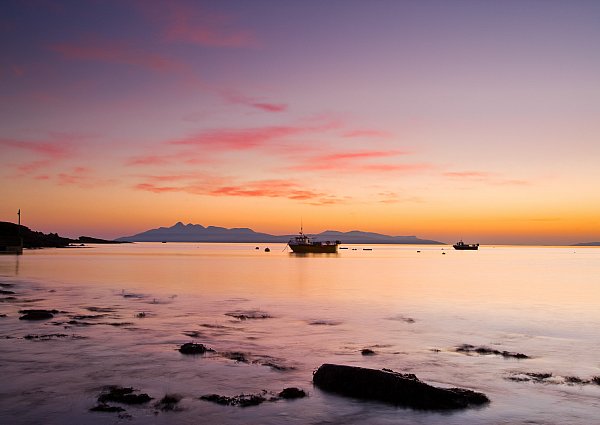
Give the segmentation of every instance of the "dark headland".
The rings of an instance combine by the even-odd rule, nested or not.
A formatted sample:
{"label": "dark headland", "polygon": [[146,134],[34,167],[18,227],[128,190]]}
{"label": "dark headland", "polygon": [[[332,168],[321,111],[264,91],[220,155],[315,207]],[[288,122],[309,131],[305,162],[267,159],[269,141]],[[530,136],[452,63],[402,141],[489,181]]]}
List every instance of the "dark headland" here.
{"label": "dark headland", "polygon": [[45,234],[42,232],[34,231],[25,226],[9,222],[0,222],[0,241],[4,240],[9,241],[17,240],[22,237],[23,244],[23,248],[38,248],[61,247],[66,247],[70,245],[91,244],[105,244],[124,243],[120,241],[112,241],[85,236],[81,236],[77,239],[73,239],[59,236],[57,233],[51,233]]}
{"label": "dark headland", "polygon": [[[153,229],[130,236],[120,237],[116,241],[141,242],[214,242],[283,243],[288,242],[293,235],[274,235],[256,232],[248,228],[227,228],[211,226],[205,227],[198,224],[184,224],[179,222],[171,227],[162,227]],[[344,243],[353,244],[444,244],[437,241],[420,239],[415,236],[391,236],[375,233],[358,231],[342,232],[330,230],[321,233],[312,235],[316,240],[340,240]]]}

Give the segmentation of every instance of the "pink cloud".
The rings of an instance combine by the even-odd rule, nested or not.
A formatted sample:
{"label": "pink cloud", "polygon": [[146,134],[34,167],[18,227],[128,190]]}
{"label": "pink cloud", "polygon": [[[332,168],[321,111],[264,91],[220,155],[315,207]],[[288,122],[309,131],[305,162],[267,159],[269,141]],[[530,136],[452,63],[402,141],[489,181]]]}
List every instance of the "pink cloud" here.
{"label": "pink cloud", "polygon": [[482,179],[490,177],[491,175],[490,173],[477,171],[461,171],[459,172],[447,172],[443,173],[444,176],[454,178],[480,179]]}
{"label": "pink cloud", "polygon": [[[59,159],[68,156],[71,152],[71,147],[69,146],[69,142],[60,140],[42,141],[44,142],[19,139],[4,138],[0,140],[0,145],[21,150],[23,150],[38,154],[54,159]],[[59,138],[56,135],[54,139]]]}
{"label": "pink cloud", "polygon": [[307,159],[300,164],[290,168],[299,171],[318,171],[355,172],[359,171],[368,172],[397,172],[422,171],[432,167],[428,164],[412,163],[395,164],[371,163],[365,161],[365,160],[394,157],[408,154],[408,151],[393,150],[388,151],[366,151],[340,152],[317,156],[312,157]]}
{"label": "pink cloud", "polygon": [[209,177],[205,179],[198,175],[176,175],[148,176],[145,181],[134,186],[134,189],[156,193],[178,192],[199,195],[222,197],[220,196],[259,198],[263,197],[270,198],[282,198],[310,203],[316,205],[324,205],[345,202],[341,198],[311,189],[292,181],[275,179],[243,182],[233,182],[229,179],[217,177]]}
{"label": "pink cloud", "polygon": [[460,171],[458,172],[447,172],[443,173],[444,176],[459,180],[464,180],[485,183],[493,185],[512,185],[519,186],[532,184],[529,181],[520,179],[507,179],[496,173],[485,172],[481,171]]}
{"label": "pink cloud", "polygon": [[412,163],[406,164],[368,164],[360,166],[361,169],[365,171],[384,172],[399,172],[403,173],[408,172],[420,172],[425,171],[432,168],[432,165],[423,163]]}
{"label": "pink cloud", "polygon": [[66,59],[95,61],[133,65],[162,72],[171,71],[181,71],[186,69],[186,66],[179,62],[167,58],[161,55],[145,52],[131,46],[121,43],[109,43],[87,42],[89,43],[70,44],[68,43],[56,44],[48,46],[49,49],[60,54]]}
{"label": "pink cloud", "polygon": [[250,105],[258,109],[268,112],[281,112],[286,111],[288,107],[286,104],[280,103],[271,103],[259,102],[255,102]]}
{"label": "pink cloud", "polygon": [[236,130],[222,129],[208,131],[185,138],[169,141],[168,144],[177,145],[191,145],[200,146],[204,149],[216,151],[221,150],[242,150],[272,146],[274,143],[279,145],[286,139],[292,136],[297,136],[315,132],[326,131],[331,128],[334,124],[326,122],[303,126],[277,126],[241,129]]}
{"label": "pink cloud", "polygon": [[391,133],[383,131],[370,129],[361,129],[359,130],[353,130],[344,132],[342,135],[347,138],[363,138],[367,137],[372,138],[386,138],[391,137]]}
{"label": "pink cloud", "polygon": [[211,47],[239,48],[256,47],[258,43],[254,34],[250,31],[237,28],[232,24],[233,19],[228,16],[209,12],[205,10],[200,11],[196,8],[192,8],[180,3],[169,2],[167,12],[161,19],[166,20],[167,24],[164,33],[164,38],[171,42],[182,42]]}
{"label": "pink cloud", "polygon": [[266,112],[283,112],[288,109],[288,105],[284,103],[278,103],[268,102],[249,96],[239,93],[234,90],[230,89],[220,90],[219,94],[231,104],[237,104],[249,106]]}

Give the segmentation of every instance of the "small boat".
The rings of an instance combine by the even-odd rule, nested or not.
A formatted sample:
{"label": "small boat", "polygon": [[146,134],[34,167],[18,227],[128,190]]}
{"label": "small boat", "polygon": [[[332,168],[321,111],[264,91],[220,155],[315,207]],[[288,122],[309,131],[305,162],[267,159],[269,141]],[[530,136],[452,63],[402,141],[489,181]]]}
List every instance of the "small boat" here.
{"label": "small boat", "polygon": [[338,240],[334,241],[315,241],[308,236],[304,234],[301,227],[299,235],[294,237],[289,240],[288,245],[294,253],[337,253],[338,247],[342,242]]}
{"label": "small boat", "polygon": [[460,241],[453,245],[454,249],[459,250],[478,250],[479,247],[479,243],[473,244],[465,244],[461,239]]}

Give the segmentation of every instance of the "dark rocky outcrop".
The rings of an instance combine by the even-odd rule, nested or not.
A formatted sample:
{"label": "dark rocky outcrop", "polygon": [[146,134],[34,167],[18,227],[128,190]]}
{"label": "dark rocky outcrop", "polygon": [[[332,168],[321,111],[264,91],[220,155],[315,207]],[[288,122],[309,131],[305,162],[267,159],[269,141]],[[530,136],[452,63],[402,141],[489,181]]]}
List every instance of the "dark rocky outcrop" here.
{"label": "dark rocky outcrop", "polygon": [[155,407],[163,411],[172,411],[177,409],[177,405],[182,398],[179,394],[166,394],[162,399],[155,403]]}
{"label": "dark rocky outcrop", "polygon": [[328,364],[323,364],[315,373],[313,377],[314,384],[322,390],[336,393],[341,395],[368,400],[375,400],[399,406],[422,410],[444,410],[459,409],[486,404],[490,401],[484,394],[461,388],[444,388],[434,387],[421,381],[414,374],[403,374],[389,370],[378,370],[351,366]]}
{"label": "dark rocky outcrop", "polygon": [[278,395],[280,398],[285,399],[293,399],[302,398],[306,397],[306,392],[301,389],[294,387],[290,387],[283,389]]}
{"label": "dark rocky outcrop", "polygon": [[376,354],[376,352],[374,350],[367,348],[361,350],[361,354],[364,356],[372,356]]}
{"label": "dark rocky outcrop", "polygon": [[19,318],[21,320],[31,320],[29,321],[45,320],[53,318],[58,312],[57,310],[27,309],[29,310],[21,310],[18,312],[24,315]]}
{"label": "dark rocky outcrop", "polygon": [[482,347],[476,347],[472,345],[468,344],[464,344],[456,348],[457,352],[469,354],[474,353],[481,355],[498,355],[506,358],[525,359],[529,359],[530,357],[524,354],[515,352],[503,351],[481,346]]}
{"label": "dark rocky outcrop", "polygon": [[265,392],[260,394],[242,394],[237,396],[231,397],[224,396],[216,394],[210,394],[199,397],[202,400],[208,401],[223,405],[237,406],[244,407],[255,406],[260,404],[268,400],[265,396]]}
{"label": "dark rocky outcrop", "polygon": [[138,404],[143,404],[148,402],[153,399],[147,393],[135,394],[133,393],[137,391],[130,387],[110,386],[103,391],[98,398],[98,403],[105,404],[108,402],[114,402],[131,405]]}
{"label": "dark rocky outcrop", "polygon": [[177,350],[183,354],[190,355],[199,355],[204,354],[208,352],[214,352],[214,350],[205,346],[206,345],[195,343],[185,343]]}
{"label": "dark rocky outcrop", "polygon": [[110,413],[117,412],[122,412],[126,410],[121,407],[117,406],[111,406],[107,404],[101,403],[89,409],[90,411],[97,412],[106,412]]}

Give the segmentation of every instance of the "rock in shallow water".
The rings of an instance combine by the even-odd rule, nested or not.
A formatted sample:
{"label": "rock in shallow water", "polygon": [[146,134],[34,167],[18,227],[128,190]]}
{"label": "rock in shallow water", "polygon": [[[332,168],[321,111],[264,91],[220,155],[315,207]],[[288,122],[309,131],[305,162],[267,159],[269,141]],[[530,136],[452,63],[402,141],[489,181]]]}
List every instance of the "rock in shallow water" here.
{"label": "rock in shallow water", "polygon": [[460,409],[489,403],[489,399],[484,394],[461,388],[444,388],[434,387],[421,381],[414,374],[403,374],[387,370],[377,370],[344,365],[324,364],[314,373],[313,381],[316,386],[322,390],[333,392],[341,395],[363,399],[380,401],[399,406],[422,410],[441,410]]}
{"label": "rock in shallow water", "polygon": [[203,345],[204,344],[192,343],[185,343],[177,350],[179,351],[183,354],[193,355],[204,354],[208,352],[214,352],[214,350]]}

